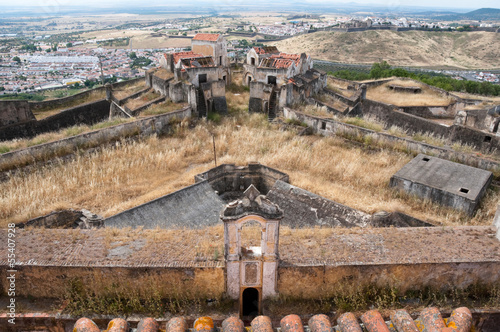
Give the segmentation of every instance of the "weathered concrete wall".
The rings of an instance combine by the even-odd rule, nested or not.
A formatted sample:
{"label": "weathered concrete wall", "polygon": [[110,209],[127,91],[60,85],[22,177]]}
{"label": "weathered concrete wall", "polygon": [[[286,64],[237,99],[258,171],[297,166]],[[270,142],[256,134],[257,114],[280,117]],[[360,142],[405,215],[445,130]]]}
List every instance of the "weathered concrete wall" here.
{"label": "weathered concrete wall", "polygon": [[30,109],[29,103],[27,101],[7,100],[5,101],[0,101],[0,127],[32,121],[37,121]]}
{"label": "weathered concrete wall", "polygon": [[368,100],[362,100],[362,112],[364,116],[374,116],[377,120],[383,122],[387,128],[393,125],[407,130],[409,134],[422,133],[427,133],[438,137],[442,137],[451,141],[474,146],[476,148],[487,153],[497,153],[500,146],[500,138],[472,128],[458,125],[446,126],[440,124],[417,116],[398,111],[396,106]]}
{"label": "weathered concrete wall", "polygon": [[163,79],[154,75],[152,75],[151,82],[151,86],[155,92],[160,93],[162,96],[169,97],[169,84],[173,79],[174,78],[167,79]]}
{"label": "weathered concrete wall", "polygon": [[237,192],[241,193],[251,185],[254,185],[263,195],[267,194],[278,180],[288,183],[289,179],[288,175],[275,169],[256,163],[249,163],[248,166],[237,166],[233,164],[224,164],[217,167],[213,168],[208,171],[195,176],[195,181],[197,182],[208,181],[212,188],[220,194],[226,193]]}
{"label": "weathered concrete wall", "polygon": [[153,229],[157,227],[165,229],[178,228],[201,228],[216,225],[219,221],[220,212],[222,211],[224,203],[205,180],[177,191],[105,219],[105,227],[115,227],[119,228],[130,227],[134,228],[142,226],[146,229]]}
{"label": "weathered concrete wall", "polygon": [[284,212],[284,217],[281,222],[281,225],[297,228],[321,226],[330,227],[365,227],[371,222],[371,216],[365,213],[324,198],[300,188],[296,187],[282,181],[277,181],[267,195],[268,199],[279,206]]}
{"label": "weathered concrete wall", "polygon": [[[63,106],[71,103],[77,100],[82,99],[94,93],[99,93],[100,91],[104,91],[105,87],[99,87],[94,89],[85,91],[71,96],[50,100],[35,102],[29,102],[31,110],[46,110],[51,108]],[[122,88],[128,85],[134,84],[140,81],[144,80],[144,78],[140,77],[133,79],[129,80],[115,83],[111,84],[112,89]]]}
{"label": "weathered concrete wall", "polygon": [[273,87],[272,85],[263,83],[262,82],[252,81],[250,84],[249,112],[254,112],[259,113],[263,112],[266,113],[268,112],[269,102],[271,95]]}
{"label": "weathered concrete wall", "polygon": [[[279,268],[278,281],[278,292],[285,296],[304,298],[321,298],[337,292],[341,294],[346,285],[354,285],[356,289],[363,286],[374,285],[381,287],[394,287],[402,292],[430,287],[438,289],[447,289],[453,287],[463,289],[470,285],[477,284],[492,285],[500,281],[500,264],[496,262],[484,262],[464,263],[442,262],[434,264],[429,263],[415,264],[345,265],[332,266],[326,265],[313,266],[304,264],[303,266],[281,264]],[[349,289],[344,291],[348,293]]]}
{"label": "weathered concrete wall", "polygon": [[373,144],[389,145],[402,150],[426,154],[449,160],[456,161],[467,165],[495,172],[500,172],[500,163],[495,161],[479,157],[473,154],[462,153],[447,148],[439,147],[405,138],[395,136],[344,123],[330,119],[319,118],[301,113],[284,107],[284,118],[297,119],[305,123],[309,126],[316,132],[327,136],[334,135],[340,135],[344,137],[364,140],[368,140]]}
{"label": "weathered concrete wall", "polygon": [[244,64],[245,72],[243,82],[248,85],[248,77],[251,77],[251,82],[258,82],[268,84],[268,77],[271,76],[276,77],[276,83],[278,86],[287,83],[287,79],[299,73],[294,71],[294,66],[287,68],[282,69],[268,68],[263,68]]}
{"label": "weathered concrete wall", "polygon": [[68,109],[54,115],[38,121],[32,121],[15,125],[5,126],[0,132],[0,140],[9,140],[17,138],[30,138],[42,133],[59,130],[68,127],[81,124],[85,124],[90,125],[107,119],[109,115],[110,105],[108,101],[104,100],[101,100],[89,103]]}
{"label": "weathered concrete wall", "polygon": [[208,111],[217,113],[222,114],[228,114],[227,103],[225,93],[225,81],[221,80],[222,81],[216,81],[209,83],[202,83],[201,87],[203,91],[205,99],[208,104]]}
{"label": "weathered concrete wall", "polygon": [[[133,291],[140,297],[155,296],[155,292],[164,297],[175,297],[191,299],[207,298],[221,296],[224,291],[224,266],[208,267],[182,267],[182,263],[175,267],[130,267],[110,266],[96,267],[38,266],[34,265],[22,266],[16,266],[16,296],[40,298],[61,298],[66,295],[72,285],[80,284],[83,292],[94,293],[103,296],[108,295],[112,296],[121,290],[126,295]],[[5,293],[8,289],[6,281],[7,274],[6,267],[2,266],[0,270],[2,292]]]}
{"label": "weathered concrete wall", "polygon": [[71,137],[54,142],[42,144],[19,150],[14,151],[0,155],[0,170],[3,171],[39,161],[45,161],[55,157],[59,157],[73,153],[79,149],[91,148],[103,144],[124,138],[137,135],[150,135],[155,133],[159,135],[168,133],[171,129],[170,122],[174,119],[181,119],[191,116],[191,107],[186,107],[184,109],[165,114],[150,117],[83,134]]}
{"label": "weathered concrete wall", "polygon": [[425,133],[431,133],[437,136],[446,137],[448,136],[448,127],[444,126],[432,121],[427,120],[417,116],[398,111],[398,107],[391,105],[370,100],[362,100],[362,111],[365,116],[373,116],[379,121],[384,123],[388,127],[394,125],[404,129],[413,134],[418,132]]}
{"label": "weathered concrete wall", "polygon": [[227,45],[224,37],[220,36],[216,42],[201,41],[193,39],[191,42],[192,46],[192,51],[198,54],[202,54],[206,56],[212,56],[217,66],[221,66],[226,67],[229,65],[227,57]]}

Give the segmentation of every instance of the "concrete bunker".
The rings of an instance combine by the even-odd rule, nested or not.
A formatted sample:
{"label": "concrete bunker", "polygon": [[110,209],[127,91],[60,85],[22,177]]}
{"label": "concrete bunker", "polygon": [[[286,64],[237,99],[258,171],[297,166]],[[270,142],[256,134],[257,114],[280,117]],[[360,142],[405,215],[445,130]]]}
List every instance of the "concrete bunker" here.
{"label": "concrete bunker", "polygon": [[400,189],[425,199],[429,199],[442,205],[465,211],[468,215],[473,215],[492,180],[493,176],[491,172],[442,159],[420,154],[391,177],[390,186]]}

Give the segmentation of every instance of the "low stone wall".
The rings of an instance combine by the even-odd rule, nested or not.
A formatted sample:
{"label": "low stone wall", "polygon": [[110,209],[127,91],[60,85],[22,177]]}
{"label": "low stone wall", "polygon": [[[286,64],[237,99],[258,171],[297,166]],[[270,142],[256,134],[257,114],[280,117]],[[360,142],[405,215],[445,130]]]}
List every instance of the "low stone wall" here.
{"label": "low stone wall", "polygon": [[284,112],[284,118],[297,119],[305,123],[316,132],[327,136],[334,135],[339,135],[349,138],[357,138],[369,140],[370,143],[374,143],[390,145],[406,151],[412,151],[416,153],[422,153],[453,161],[458,162],[471,166],[491,171],[498,174],[500,171],[500,163],[473,155],[459,152],[449,149],[435,146],[405,138],[394,136],[384,133],[375,132],[375,131],[329,119],[320,118],[304,114],[297,111],[285,107]]}
{"label": "low stone wall", "polygon": [[357,104],[360,100],[360,95],[358,94],[354,96],[351,98],[346,97],[331,90],[327,88],[326,88],[322,90],[324,91],[323,92],[333,97],[350,106],[353,106]]}
{"label": "low stone wall", "polygon": [[45,161],[53,158],[71,154],[80,149],[85,149],[94,147],[123,138],[139,135],[147,135],[156,134],[160,135],[168,133],[171,129],[170,122],[174,119],[181,119],[191,116],[191,108],[187,107],[183,109],[169,113],[149,117],[132,122],[121,124],[111,127],[71,137],[57,141],[38,145],[0,155],[0,171],[5,171],[17,167],[33,163],[39,161]]}
{"label": "low stone wall", "polygon": [[10,140],[18,138],[30,138],[42,133],[53,131],[57,131],[64,128],[82,124],[90,125],[105,120],[109,115],[110,103],[103,99],[98,101],[88,103],[68,109],[54,115],[38,121],[32,121],[4,127],[0,132],[0,141],[5,140]]}

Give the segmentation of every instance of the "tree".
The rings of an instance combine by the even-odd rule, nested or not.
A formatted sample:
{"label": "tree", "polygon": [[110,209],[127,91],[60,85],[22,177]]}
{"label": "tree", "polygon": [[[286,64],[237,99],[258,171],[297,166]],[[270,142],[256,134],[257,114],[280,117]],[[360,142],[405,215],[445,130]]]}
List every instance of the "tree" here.
{"label": "tree", "polygon": [[374,63],[371,68],[370,73],[371,78],[377,79],[385,76],[390,69],[391,67],[385,60],[380,63]]}
{"label": "tree", "polygon": [[69,48],[73,46],[74,45],[70,42],[69,41],[66,45],[67,48]]}
{"label": "tree", "polygon": [[132,52],[129,54],[129,58],[133,60],[137,58],[136,52]]}
{"label": "tree", "polygon": [[21,59],[17,56],[16,56],[11,59],[19,64],[21,61]]}

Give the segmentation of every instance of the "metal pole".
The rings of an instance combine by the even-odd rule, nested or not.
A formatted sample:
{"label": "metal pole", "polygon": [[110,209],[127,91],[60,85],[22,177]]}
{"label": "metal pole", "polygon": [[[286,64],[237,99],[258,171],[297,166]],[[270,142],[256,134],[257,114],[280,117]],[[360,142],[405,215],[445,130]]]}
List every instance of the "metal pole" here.
{"label": "metal pole", "polygon": [[212,135],[213,141],[214,158],[215,167],[217,167],[216,151],[215,140],[215,135]]}

